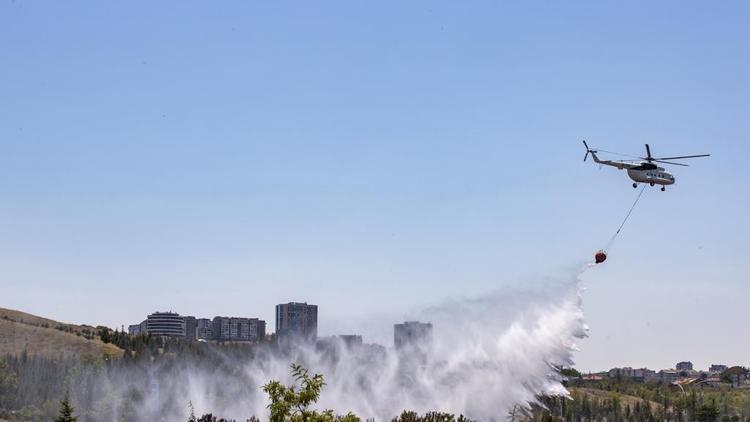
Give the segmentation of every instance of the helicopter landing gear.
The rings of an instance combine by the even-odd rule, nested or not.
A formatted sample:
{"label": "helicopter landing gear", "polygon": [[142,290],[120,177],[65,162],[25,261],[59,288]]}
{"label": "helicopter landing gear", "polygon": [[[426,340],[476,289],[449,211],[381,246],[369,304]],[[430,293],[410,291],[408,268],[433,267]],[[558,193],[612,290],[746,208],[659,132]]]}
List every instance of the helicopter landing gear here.
{"label": "helicopter landing gear", "polygon": [[637,183],[634,183],[632,184],[633,188],[637,188]]}
{"label": "helicopter landing gear", "polygon": [[665,191],[665,187],[663,185],[661,188],[662,193],[663,192]]}

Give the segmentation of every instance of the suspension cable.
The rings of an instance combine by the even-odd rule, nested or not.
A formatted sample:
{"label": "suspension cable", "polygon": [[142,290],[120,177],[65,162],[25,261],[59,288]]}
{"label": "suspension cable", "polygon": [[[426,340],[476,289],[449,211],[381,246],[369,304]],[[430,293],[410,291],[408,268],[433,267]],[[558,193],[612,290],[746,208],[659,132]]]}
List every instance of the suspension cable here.
{"label": "suspension cable", "polygon": [[635,200],[626,215],[622,222],[616,231],[612,236],[608,242],[603,250],[607,251],[612,245],[614,241],[617,237],[621,231],[625,224],[629,218],[642,195],[647,185],[644,183]]}

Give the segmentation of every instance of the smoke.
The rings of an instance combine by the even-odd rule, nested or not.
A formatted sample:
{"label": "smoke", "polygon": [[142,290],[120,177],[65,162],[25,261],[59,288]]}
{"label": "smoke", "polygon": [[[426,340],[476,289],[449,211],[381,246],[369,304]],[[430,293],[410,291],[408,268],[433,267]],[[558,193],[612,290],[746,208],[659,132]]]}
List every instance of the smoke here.
{"label": "smoke", "polygon": [[[481,421],[504,419],[513,406],[534,403],[540,394],[568,395],[554,366],[572,365],[577,340],[586,336],[587,329],[581,307],[580,271],[572,271],[565,276],[501,289],[476,298],[452,300],[409,315],[409,319],[433,323],[432,340],[404,349],[367,345],[351,347],[337,339],[315,346],[299,346],[289,353],[279,353],[269,348],[259,348],[247,357],[224,356],[220,348],[210,348],[212,356],[170,360],[157,366],[134,365],[126,375],[110,373],[100,377],[97,393],[113,397],[135,397],[136,410],[122,408],[128,404],[113,405],[109,413],[114,421],[130,410],[145,415],[159,415],[167,420],[184,421],[187,415],[187,403],[192,402],[197,415],[208,412],[241,420],[253,415],[263,418],[267,416],[267,398],[261,390],[262,385],[273,378],[290,384],[289,364],[293,362],[303,363],[313,373],[323,373],[326,384],[317,405],[318,409],[333,409],[338,413],[354,412],[361,417],[387,421],[406,409],[421,412],[436,410],[462,414]],[[389,326],[398,321],[382,321]]]}

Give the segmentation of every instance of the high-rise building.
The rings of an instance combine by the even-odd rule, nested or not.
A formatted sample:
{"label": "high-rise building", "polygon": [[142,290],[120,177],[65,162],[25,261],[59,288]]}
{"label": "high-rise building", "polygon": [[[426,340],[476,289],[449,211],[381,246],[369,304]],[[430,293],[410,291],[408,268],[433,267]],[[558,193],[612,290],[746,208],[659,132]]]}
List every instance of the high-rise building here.
{"label": "high-rise building", "polygon": [[249,322],[247,318],[230,318],[230,339],[237,339],[243,341],[249,341],[250,337],[250,329]]}
{"label": "high-rise building", "polygon": [[166,336],[185,337],[185,319],[177,313],[169,312],[156,312],[147,316],[147,334],[155,336]]}
{"label": "high-rise building", "polygon": [[280,338],[295,338],[313,341],[317,338],[317,320],[318,310],[317,305],[302,303],[291,302],[286,304],[280,304],[276,306],[276,335]]}
{"label": "high-rise building", "polygon": [[214,340],[223,341],[228,341],[230,337],[230,318],[226,317],[221,317],[217,316],[213,318],[212,325],[212,332]]}
{"label": "high-rise building", "polygon": [[196,318],[192,316],[186,316],[182,318],[184,318],[185,324],[185,338],[188,340],[196,340],[197,338],[196,336],[197,322]]}
{"label": "high-rise building", "polygon": [[394,324],[394,344],[397,349],[401,349],[409,346],[423,348],[431,346],[432,338],[432,323],[423,323],[416,321],[408,321],[401,324]]}
{"label": "high-rise building", "polygon": [[676,365],[675,369],[678,371],[688,371],[693,370],[693,366],[692,362],[688,361],[684,361],[682,362],[678,362]]}
{"label": "high-rise building", "polygon": [[[255,330],[257,337],[257,341],[264,341],[266,337],[266,322],[263,320],[257,319],[251,319],[251,321],[255,320]],[[251,330],[252,332],[252,327]]]}

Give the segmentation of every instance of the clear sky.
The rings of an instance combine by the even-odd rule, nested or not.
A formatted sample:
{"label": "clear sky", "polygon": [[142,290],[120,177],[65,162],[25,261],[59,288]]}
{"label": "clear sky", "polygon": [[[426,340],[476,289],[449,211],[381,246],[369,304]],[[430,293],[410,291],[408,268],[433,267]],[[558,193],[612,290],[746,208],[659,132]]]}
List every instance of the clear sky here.
{"label": "clear sky", "polygon": [[170,309],[184,314],[261,316],[272,326],[274,304],[295,300],[319,304],[323,335],[328,321],[383,312],[400,312],[460,295],[477,295],[508,282],[545,275],[589,258],[611,236],[636,195],[625,173],[583,162],[582,138],[603,149],[639,155],[648,141],[656,155],[713,154],[672,170],[678,182],[664,193],[648,189],[605,264],[586,274],[584,307],[592,331],[577,358],[582,369],[602,369],[617,365],[667,367],[688,358],[702,368],[711,363],[749,363],[747,240],[750,236],[747,162],[750,155],[750,7],[747,2],[359,2],[34,2],[17,0],[0,2],[0,305],[66,321],[117,326],[140,321],[148,312]]}

